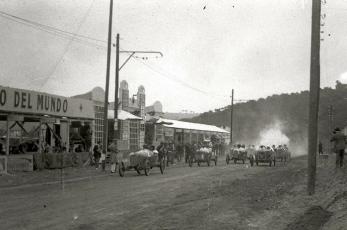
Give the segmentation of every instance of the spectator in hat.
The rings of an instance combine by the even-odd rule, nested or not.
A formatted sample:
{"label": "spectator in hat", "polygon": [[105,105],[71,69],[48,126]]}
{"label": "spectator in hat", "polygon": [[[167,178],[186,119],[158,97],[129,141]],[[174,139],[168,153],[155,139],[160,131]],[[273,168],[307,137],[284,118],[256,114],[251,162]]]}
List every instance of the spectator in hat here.
{"label": "spectator in hat", "polygon": [[95,168],[98,169],[101,156],[101,148],[102,150],[101,144],[99,141],[98,144],[94,146],[93,150],[93,154],[95,163]]}
{"label": "spectator in hat", "polygon": [[334,148],[336,155],[336,167],[343,167],[344,155],[346,140],[346,139],[345,135],[341,132],[340,128],[335,128],[333,135],[330,141],[333,142],[334,142]]}

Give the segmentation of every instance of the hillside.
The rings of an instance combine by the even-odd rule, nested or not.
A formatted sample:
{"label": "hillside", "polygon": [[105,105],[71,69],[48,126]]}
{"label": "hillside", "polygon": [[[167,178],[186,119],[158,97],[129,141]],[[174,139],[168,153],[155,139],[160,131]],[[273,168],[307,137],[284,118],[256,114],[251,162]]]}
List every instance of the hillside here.
{"label": "hillside", "polygon": [[[308,101],[309,91],[303,91],[298,93],[275,95],[260,99],[256,101],[252,100],[245,103],[234,104],[234,133],[233,137],[235,142],[252,143],[258,144],[260,142],[270,138],[270,143],[271,141],[275,144],[285,143],[288,137],[288,143],[293,147],[303,147],[307,146],[306,141],[308,125]],[[323,143],[325,149],[328,145],[330,120],[329,115],[329,107],[333,105],[333,119],[331,127],[339,127],[344,128],[347,124],[347,86],[337,81],[336,85],[336,89],[328,88],[321,89],[320,100],[319,123],[319,138]],[[226,107],[203,113],[198,116],[191,119],[185,119],[185,121],[217,125],[218,126],[230,126],[230,105]]]}

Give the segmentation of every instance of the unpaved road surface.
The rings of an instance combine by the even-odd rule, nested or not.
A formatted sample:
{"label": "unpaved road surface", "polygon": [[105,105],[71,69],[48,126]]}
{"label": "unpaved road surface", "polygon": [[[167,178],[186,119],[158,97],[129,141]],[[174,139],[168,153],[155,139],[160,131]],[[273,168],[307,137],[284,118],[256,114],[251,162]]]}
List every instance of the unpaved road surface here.
{"label": "unpaved road surface", "polygon": [[0,229],[126,229],[279,229],[275,226],[268,226],[274,218],[282,218],[280,212],[279,205],[286,194],[300,181],[304,180],[304,173],[306,161],[299,158],[294,160],[287,166],[279,165],[275,167],[261,166],[252,168],[247,165],[235,164],[226,165],[221,161],[218,166],[186,167],[178,167],[168,168],[162,176],[158,169],[153,169],[150,176],[138,175],[133,171],[126,172],[125,178],[121,178],[117,175],[108,176],[67,183],[63,187],[59,184],[29,186],[22,188],[16,188],[0,189]]}

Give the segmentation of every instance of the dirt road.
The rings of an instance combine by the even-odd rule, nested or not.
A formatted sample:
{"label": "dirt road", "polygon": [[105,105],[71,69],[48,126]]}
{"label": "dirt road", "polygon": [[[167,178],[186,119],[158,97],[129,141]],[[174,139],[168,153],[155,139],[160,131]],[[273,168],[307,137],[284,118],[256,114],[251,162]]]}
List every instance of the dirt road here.
{"label": "dirt road", "polygon": [[305,160],[301,159],[295,159],[289,165],[272,167],[265,166],[255,167],[240,164],[225,165],[225,162],[219,162],[219,166],[185,167],[168,168],[164,175],[160,174],[159,169],[153,169],[150,176],[139,176],[133,171],[127,172],[124,178],[115,175],[67,183],[63,187],[59,184],[46,185],[20,188],[4,189],[0,190],[0,229],[165,229],[278,229],[279,225],[270,227],[274,220],[282,218],[281,207],[284,197],[304,180]]}

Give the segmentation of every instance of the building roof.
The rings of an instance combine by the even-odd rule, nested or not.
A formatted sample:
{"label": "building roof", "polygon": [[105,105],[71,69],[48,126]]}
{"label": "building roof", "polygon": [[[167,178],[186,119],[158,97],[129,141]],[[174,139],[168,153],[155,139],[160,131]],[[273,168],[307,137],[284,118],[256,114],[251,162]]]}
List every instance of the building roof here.
{"label": "building roof", "polygon": [[[121,120],[142,120],[142,118],[134,115],[126,111],[122,110],[118,110],[118,119]],[[114,110],[108,110],[108,119],[113,119],[114,117]]]}
{"label": "building roof", "polygon": [[229,133],[229,132],[216,126],[203,124],[187,122],[180,121],[161,118],[157,121],[157,123],[161,123],[166,127],[182,129],[194,130],[201,131],[217,132],[220,133]]}
{"label": "building roof", "polygon": [[85,99],[90,100],[101,102],[104,102],[104,97],[105,91],[100,87],[94,87],[92,90],[84,94],[83,94],[72,96],[72,98],[81,98]]}

